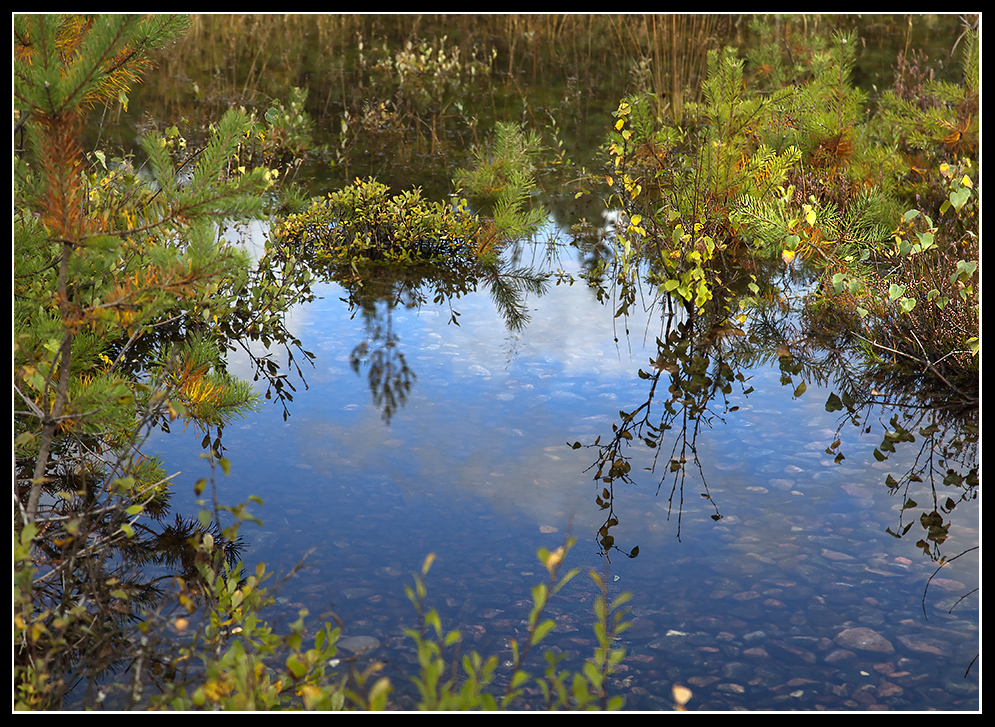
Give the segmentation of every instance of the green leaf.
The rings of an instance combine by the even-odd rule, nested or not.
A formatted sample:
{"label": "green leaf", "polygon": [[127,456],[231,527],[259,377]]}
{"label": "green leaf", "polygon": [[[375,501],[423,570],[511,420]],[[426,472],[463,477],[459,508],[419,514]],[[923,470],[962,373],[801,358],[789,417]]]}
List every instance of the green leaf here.
{"label": "green leaf", "polygon": [[899,306],[902,312],[906,314],[910,313],[915,307],[918,301],[914,298],[903,297],[899,302]]}
{"label": "green leaf", "polygon": [[978,261],[967,261],[961,260],[957,262],[957,270],[951,281],[952,283],[958,277],[963,276],[971,278],[978,269]]}
{"label": "green leaf", "polygon": [[963,188],[962,189],[952,192],[949,197],[950,202],[958,212],[959,212],[969,199],[971,195],[970,189]]}
{"label": "green leaf", "polygon": [[633,594],[627,591],[618,595],[612,602],[610,606],[610,611],[615,611],[626,603],[632,600]]}
{"label": "green leaf", "polygon": [[288,670],[295,679],[302,679],[307,673],[307,667],[300,660],[296,654],[289,656],[286,661],[286,665]]}
{"label": "green leaf", "polygon": [[931,233],[925,232],[927,233],[916,233],[919,240],[918,252],[930,249],[934,246],[934,237]]}
{"label": "green leaf", "polygon": [[136,482],[135,477],[128,476],[115,480],[114,484],[121,490],[126,491],[131,490],[135,486]]}
{"label": "green leaf", "polygon": [[555,621],[548,619],[539,624],[535,631],[532,641],[533,644],[539,644],[555,627]]}

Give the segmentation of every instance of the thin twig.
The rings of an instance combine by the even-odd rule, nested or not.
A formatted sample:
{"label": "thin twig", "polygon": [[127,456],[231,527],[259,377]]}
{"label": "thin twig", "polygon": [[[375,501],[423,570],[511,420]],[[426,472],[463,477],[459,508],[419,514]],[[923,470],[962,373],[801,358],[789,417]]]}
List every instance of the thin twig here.
{"label": "thin twig", "polygon": [[924,589],[922,600],[922,609],[924,614],[924,618],[928,620],[925,605],[926,596],[930,583],[943,567],[947,565],[963,555],[975,550],[978,550],[980,546],[974,546],[947,560],[944,560],[927,581],[926,587]]}
{"label": "thin twig", "polygon": [[871,340],[859,334],[854,333],[855,336],[875,347],[904,357],[921,364],[928,369],[953,391],[958,395],[967,400],[972,398],[960,390],[942,375],[928,359],[923,359],[903,351],[895,349]]}

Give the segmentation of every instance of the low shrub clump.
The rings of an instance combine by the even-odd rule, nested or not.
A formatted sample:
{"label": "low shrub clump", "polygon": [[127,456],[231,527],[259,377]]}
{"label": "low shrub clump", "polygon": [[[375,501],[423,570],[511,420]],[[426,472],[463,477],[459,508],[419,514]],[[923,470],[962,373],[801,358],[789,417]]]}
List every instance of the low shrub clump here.
{"label": "low shrub clump", "polygon": [[357,180],[352,184],[315,200],[306,211],[286,217],[274,235],[277,239],[294,244],[300,254],[306,253],[327,264],[351,266],[363,261],[404,263],[422,260],[465,259],[473,256],[481,222],[467,210],[465,200],[458,200],[455,204],[425,200],[418,189],[407,190],[392,196],[387,186],[374,180]]}

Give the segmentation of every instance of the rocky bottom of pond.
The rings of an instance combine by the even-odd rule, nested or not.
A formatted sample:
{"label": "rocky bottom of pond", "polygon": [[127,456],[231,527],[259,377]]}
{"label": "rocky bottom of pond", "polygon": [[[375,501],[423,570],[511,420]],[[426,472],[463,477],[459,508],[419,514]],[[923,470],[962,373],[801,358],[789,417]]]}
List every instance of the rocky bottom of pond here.
{"label": "rocky bottom of pond", "polygon": [[[687,710],[902,710],[970,711],[979,709],[978,663],[972,665],[980,646],[975,622],[948,613],[944,622],[925,621],[907,588],[895,588],[895,603],[857,596],[841,586],[816,588],[802,580],[742,578],[744,582],[703,569],[694,583],[671,577],[651,596],[637,586],[628,617],[632,626],[620,636],[628,654],[610,684],[610,693],[625,696],[627,710],[672,710],[672,688],[681,684],[693,692]],[[529,589],[544,577],[539,569],[515,562],[510,551],[502,566],[479,563],[474,576],[488,583],[477,592],[468,591],[468,582],[449,573],[428,576],[429,605],[438,608],[445,629],[458,628],[463,635],[460,651],[499,655],[506,667],[510,662],[509,637],[523,638],[530,606]],[[337,591],[346,628],[341,644],[346,655],[385,660],[395,688],[394,703],[398,709],[414,707],[413,692],[405,682],[418,668],[413,644],[402,629],[417,627],[414,610],[401,594],[408,574],[385,572],[380,575],[395,583],[388,589],[372,584]],[[592,630],[595,587],[583,574],[553,599],[546,612],[558,625],[528,663],[534,675],[544,668],[541,651],[567,652],[564,669],[577,669],[597,646]],[[515,706],[522,709],[541,709],[541,694],[536,690]],[[331,584],[303,589],[312,596],[328,593]],[[285,606],[304,607],[305,601],[283,600]]]}
{"label": "rocky bottom of pond", "polygon": [[[941,626],[898,635],[894,643],[875,628],[857,627],[841,628],[834,638],[795,635],[788,624],[772,622],[761,627],[724,616],[703,615],[693,621],[688,630],[671,630],[659,635],[653,613],[639,610],[623,639],[628,653],[617,674],[610,680],[609,694],[625,696],[627,710],[673,710],[672,689],[681,684],[692,691],[686,710],[727,711],[731,710],[898,711],[971,711],[979,709],[978,664],[964,677],[978,651],[978,641],[969,632]],[[393,706],[398,709],[414,708],[414,693],[405,679],[417,670],[417,660],[411,640],[399,634],[394,620],[386,610],[378,618],[353,624],[340,643],[342,656],[384,660],[395,687]],[[508,667],[511,655],[504,646],[509,632],[523,633],[524,620],[518,613],[487,607],[466,616],[476,616],[476,623],[463,625],[462,652],[498,653]],[[592,653],[596,645],[588,624],[581,617],[559,615],[557,632],[542,647],[576,657],[563,662],[565,668],[578,668],[582,656]],[[540,690],[530,688],[516,709],[542,709]],[[543,667],[538,654],[530,665],[534,675]],[[406,609],[392,615],[411,622]],[[379,606],[402,606],[377,599]]]}
{"label": "rocky bottom of pond", "polygon": [[[841,629],[833,638],[793,634],[784,624],[770,623],[758,628],[741,621],[704,615],[691,624],[708,630],[672,631],[641,646],[634,646],[627,661],[634,678],[624,675],[621,684],[630,688],[629,706],[665,707],[672,683],[686,684],[694,693],[688,709],[723,710],[970,710],[978,708],[978,686],[976,678],[950,674],[950,664],[960,661],[965,670],[977,653],[978,643],[970,634],[943,628],[931,629],[929,637],[920,633],[900,635],[895,646],[879,631],[862,626]],[[939,650],[949,657],[940,668],[935,657]]]}
{"label": "rocky bottom of pond", "polygon": [[[962,561],[931,580],[924,610],[924,586],[937,567],[932,561],[901,556],[878,523],[843,514],[780,515],[760,511],[752,519],[729,517],[707,529],[704,543],[688,537],[679,545],[645,542],[638,560],[617,557],[608,580],[613,593],[631,591],[629,627],[619,638],[627,656],[610,682],[610,694],[624,696],[627,710],[671,711],[675,684],[692,691],[686,710],[913,711],[975,711],[980,709],[977,597],[962,598],[970,589],[969,567]],[[318,532],[336,533],[287,584],[277,606],[289,622],[305,607],[316,620],[328,609],[343,620],[342,657],[382,660],[394,685],[391,704],[398,709],[415,708],[416,693],[408,680],[419,668],[413,643],[403,630],[417,627],[417,615],[403,593],[425,553],[438,554],[426,581],[428,606],[438,610],[444,630],[460,629],[459,654],[497,655],[503,664],[497,679],[506,678],[511,656],[508,638],[524,639],[533,586],[547,578],[534,553],[539,544],[554,549],[564,537],[555,527],[530,525],[528,516],[496,515],[472,498],[446,503],[458,513],[441,529],[431,518],[413,518],[387,483],[341,493],[349,519],[348,535],[337,531],[332,517],[308,508],[306,492],[293,493],[300,503],[287,510],[289,518],[309,513],[308,525],[295,530],[304,539]],[[576,672],[597,647],[593,631],[595,584],[583,572],[550,601],[545,615],[556,620],[556,628],[530,657],[526,668],[536,677],[546,668],[541,654],[548,648],[567,655],[560,668]],[[271,565],[282,548],[288,560],[302,548],[286,532],[261,532],[259,541]],[[578,543],[567,565],[600,569],[590,541]],[[542,709],[541,693],[533,688],[515,708]],[[403,533],[404,548],[384,533]]]}

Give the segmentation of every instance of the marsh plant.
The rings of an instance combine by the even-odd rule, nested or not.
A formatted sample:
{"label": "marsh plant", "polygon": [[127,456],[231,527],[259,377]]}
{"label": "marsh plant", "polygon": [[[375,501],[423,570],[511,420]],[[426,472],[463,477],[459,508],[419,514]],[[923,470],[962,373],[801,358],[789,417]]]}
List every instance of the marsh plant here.
{"label": "marsh plant", "polygon": [[640,93],[623,99],[614,114],[616,120],[606,142],[609,164],[606,178],[614,204],[624,212],[615,246],[617,314],[625,315],[644,277],[659,300],[684,306],[687,316],[709,315],[701,334],[723,317],[747,318],[765,285],[754,276],[747,295],[727,296],[751,266],[773,258],[820,280],[807,305],[824,313],[825,323],[842,314],[880,355],[893,355],[922,368],[956,394],[970,400],[978,375],[978,233],[976,205],[978,74],[977,35],[968,25],[961,42],[961,83],[925,82],[914,101],[897,92],[885,94],[877,112],[871,113],[866,93],[853,83],[856,35],[840,31],[824,41],[760,43],[744,55],[731,48],[710,51],[699,102],[688,104],[680,125],[660,115],[650,97]]}
{"label": "marsh plant", "polygon": [[581,572],[575,568],[562,573],[565,558],[575,543],[573,538],[552,551],[542,547],[536,554],[550,577],[532,588],[532,608],[528,616],[524,640],[511,639],[510,677],[506,675],[504,690],[495,684],[499,661],[496,655],[484,657],[475,651],[461,658],[462,674],[447,660],[446,651],[460,643],[462,637],[458,631],[445,631],[436,610],[425,608],[426,589],[424,581],[434,559],[432,554],[426,559],[413,587],[406,587],[406,592],[420,618],[419,628],[405,632],[416,644],[421,673],[412,678],[419,691],[418,708],[431,710],[508,709],[522,698],[527,688],[539,687],[545,710],[581,709],[617,710],[625,706],[622,697],[608,697],[608,680],[625,657],[625,649],[615,644],[619,637],[631,624],[624,620],[628,610],[623,608],[632,596],[625,592],[610,599],[604,579],[595,572],[590,574],[599,591],[594,604],[595,622],[594,629],[598,644],[592,657],[576,673],[561,669],[560,664],[566,655],[549,650],[544,655],[546,666],[542,676],[533,676],[525,667],[527,657],[556,627],[555,621],[544,616],[549,600]]}
{"label": "marsh plant", "polygon": [[542,149],[538,133],[524,131],[514,124],[498,123],[495,127],[493,137],[487,144],[473,147],[470,167],[457,170],[454,181],[460,191],[467,196],[485,220],[484,232],[478,244],[478,253],[496,255],[506,243],[534,237],[546,222],[548,214],[543,205],[537,202],[536,167],[538,157]]}
{"label": "marsh plant", "polygon": [[164,596],[162,584],[142,570],[155,565],[191,569],[191,552],[169,550],[176,536],[212,546],[223,561],[233,553],[211,525],[165,527],[171,483],[158,461],[141,453],[141,442],[152,427],[167,429],[176,421],[202,429],[206,440],[258,404],[251,387],[226,373],[216,324],[235,303],[248,264],[245,257],[216,237],[215,219],[257,214],[269,182],[267,169],[234,170],[229,163],[250,122],[234,110],[223,117],[182,184],[165,139],[152,133],[143,140],[154,184],[82,152],[77,136],[86,107],[120,97],[149,66],[151,51],[168,46],[186,27],[183,18],[30,16],[15,18],[15,108],[27,144],[15,160],[14,247],[15,542],[15,692],[19,707],[57,708],[75,683],[92,683],[129,660],[113,646],[127,643],[127,631]]}

